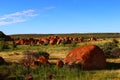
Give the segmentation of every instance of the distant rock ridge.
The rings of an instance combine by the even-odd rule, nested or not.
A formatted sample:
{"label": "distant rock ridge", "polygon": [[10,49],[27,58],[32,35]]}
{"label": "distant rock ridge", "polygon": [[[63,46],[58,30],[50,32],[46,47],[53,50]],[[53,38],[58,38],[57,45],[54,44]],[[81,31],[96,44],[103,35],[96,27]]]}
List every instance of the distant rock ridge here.
{"label": "distant rock ridge", "polygon": [[1,30],[0,33],[0,38],[5,38],[6,36]]}
{"label": "distant rock ridge", "polygon": [[8,41],[13,39],[9,36],[8,36],[1,31],[0,32],[0,38],[4,38],[7,42]]}

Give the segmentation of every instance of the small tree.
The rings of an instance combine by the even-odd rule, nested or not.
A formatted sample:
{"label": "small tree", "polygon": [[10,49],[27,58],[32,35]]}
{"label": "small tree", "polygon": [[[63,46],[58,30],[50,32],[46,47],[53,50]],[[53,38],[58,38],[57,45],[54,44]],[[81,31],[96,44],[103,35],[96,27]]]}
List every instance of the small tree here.
{"label": "small tree", "polygon": [[11,46],[13,50],[14,49],[17,48],[17,44],[13,41]]}
{"label": "small tree", "polygon": [[120,42],[118,40],[114,39],[112,41],[113,43],[118,44]]}
{"label": "small tree", "polygon": [[41,51],[36,54],[39,56],[43,56],[47,59],[49,59],[49,54],[47,52]]}
{"label": "small tree", "polygon": [[65,47],[65,44],[67,44],[67,39],[66,41],[65,39],[61,41],[61,45],[62,43]]}
{"label": "small tree", "polygon": [[114,48],[112,51],[112,56],[115,58],[120,58],[120,48]]}
{"label": "small tree", "polygon": [[23,65],[29,69],[29,68],[33,62],[37,60],[39,56],[43,56],[47,59],[49,59],[49,54],[46,52],[41,51],[39,52],[28,51],[24,51],[23,54],[24,56],[21,62]]}
{"label": "small tree", "polygon": [[30,63],[30,61],[35,61],[37,58],[38,57],[36,53],[32,51],[25,51],[23,52],[24,58],[23,59],[25,60],[24,63]]}
{"label": "small tree", "polygon": [[3,51],[5,49],[9,49],[9,45],[8,44],[4,39],[0,39],[0,51]]}
{"label": "small tree", "polygon": [[30,73],[30,69],[31,65],[37,58],[37,54],[35,52],[31,51],[24,51],[23,54],[24,56],[22,60],[21,61],[21,62],[25,69],[27,69],[25,72],[25,74],[29,74]]}
{"label": "small tree", "polygon": [[106,57],[112,57],[112,53],[113,49],[118,48],[118,43],[120,43],[116,40],[114,38],[112,42],[106,42],[102,47],[102,48],[104,52]]}

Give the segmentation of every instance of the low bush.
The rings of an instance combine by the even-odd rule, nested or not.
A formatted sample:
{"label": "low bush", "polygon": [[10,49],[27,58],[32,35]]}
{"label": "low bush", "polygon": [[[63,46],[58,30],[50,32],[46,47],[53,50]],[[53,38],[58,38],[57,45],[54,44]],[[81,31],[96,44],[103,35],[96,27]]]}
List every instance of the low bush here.
{"label": "low bush", "polygon": [[49,53],[42,51],[41,51],[37,52],[38,57],[39,56],[43,56],[47,59],[49,59]]}
{"label": "low bush", "polygon": [[114,48],[112,51],[111,55],[115,58],[120,58],[120,48]]}
{"label": "low bush", "polygon": [[62,40],[61,44],[65,45],[66,43],[67,45],[67,40]]}
{"label": "low bush", "polygon": [[113,54],[113,52],[112,51],[117,48],[118,48],[118,44],[119,42],[117,40],[113,39],[112,42],[107,42],[102,45],[102,48],[105,54],[105,55],[107,58],[114,57]]}
{"label": "low bush", "polygon": [[0,51],[2,51],[6,49],[9,49],[9,46],[7,42],[3,40],[1,40],[0,43]]}

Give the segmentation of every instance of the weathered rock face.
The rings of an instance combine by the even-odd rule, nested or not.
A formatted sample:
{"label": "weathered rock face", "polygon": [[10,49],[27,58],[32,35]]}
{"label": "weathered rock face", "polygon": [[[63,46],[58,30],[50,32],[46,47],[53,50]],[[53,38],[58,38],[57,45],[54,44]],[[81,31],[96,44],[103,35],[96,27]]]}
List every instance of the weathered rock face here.
{"label": "weathered rock face", "polygon": [[106,64],[106,60],[103,52],[98,46],[94,45],[85,45],[87,46],[82,46],[74,49],[68,54],[64,60],[64,63],[69,65],[76,64],[80,64],[83,68],[91,70],[94,69],[101,69],[105,68]]}

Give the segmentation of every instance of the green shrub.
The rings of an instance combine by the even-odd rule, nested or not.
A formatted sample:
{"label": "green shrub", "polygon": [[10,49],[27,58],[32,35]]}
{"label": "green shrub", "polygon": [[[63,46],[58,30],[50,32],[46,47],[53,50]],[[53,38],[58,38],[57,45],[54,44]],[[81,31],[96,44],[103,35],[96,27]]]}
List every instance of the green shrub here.
{"label": "green shrub", "polygon": [[120,48],[114,48],[112,51],[112,56],[115,58],[120,58]]}
{"label": "green shrub", "polygon": [[118,44],[120,42],[118,40],[114,39],[113,38],[112,42]]}
{"label": "green shrub", "polygon": [[50,43],[43,43],[42,45],[46,46],[47,45]]}
{"label": "green shrub", "polygon": [[12,45],[12,49],[17,48],[17,44],[13,41]]}
{"label": "green shrub", "polygon": [[29,67],[31,63],[31,61],[35,61],[37,58],[38,57],[36,53],[32,51],[24,51],[23,54],[23,59],[21,61],[22,64],[25,64],[23,65],[27,67],[28,66]]}
{"label": "green shrub", "polygon": [[7,42],[3,40],[1,40],[0,43],[0,51],[3,51],[5,49],[9,49],[9,46]]}
{"label": "green shrub", "polygon": [[34,60],[38,58],[39,56],[43,56],[47,59],[49,59],[49,53],[42,51],[37,52],[29,51],[24,51],[23,54],[25,59],[34,59]]}
{"label": "green shrub", "polygon": [[66,41],[65,39],[61,41],[61,44],[65,45],[66,43],[67,45],[67,39]]}
{"label": "green shrub", "polygon": [[75,42],[77,41],[73,42],[71,46],[74,47],[78,46],[77,45],[77,42]]}
{"label": "green shrub", "polygon": [[27,50],[29,51],[24,51],[23,54],[25,58],[36,58],[37,56],[36,52],[31,51]]}
{"label": "green shrub", "polygon": [[39,56],[43,56],[47,59],[49,59],[49,53],[42,51],[41,51],[36,54]]}
{"label": "green shrub", "polygon": [[118,48],[118,41],[114,39],[113,40],[112,42],[107,42],[103,44],[102,48],[104,52],[106,57],[108,58],[113,57],[112,52],[115,48]]}

